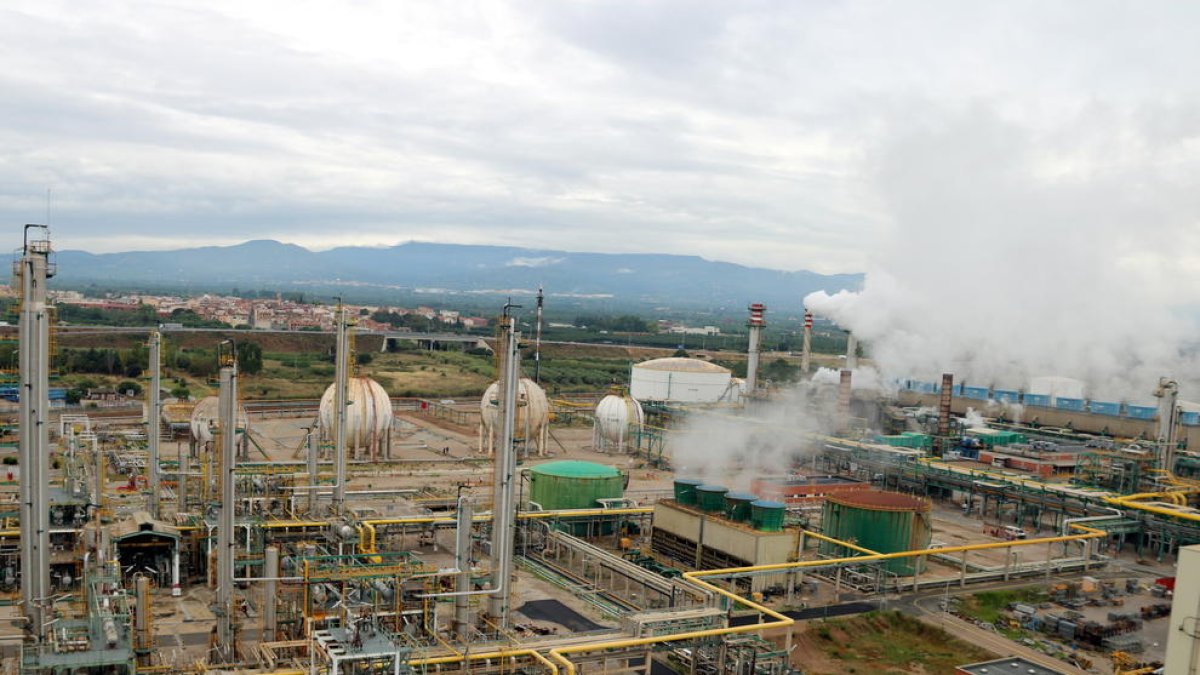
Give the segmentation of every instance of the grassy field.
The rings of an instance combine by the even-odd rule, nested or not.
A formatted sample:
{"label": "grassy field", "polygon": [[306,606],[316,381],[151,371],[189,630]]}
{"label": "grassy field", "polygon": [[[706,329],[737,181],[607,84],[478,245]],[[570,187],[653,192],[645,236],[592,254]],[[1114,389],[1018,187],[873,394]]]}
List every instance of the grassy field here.
{"label": "grassy field", "polygon": [[1035,605],[1048,599],[1047,593],[1039,587],[1035,586],[1021,588],[981,592],[963,598],[961,609],[963,614],[988,623],[995,623],[1005,609],[1012,603],[1021,603]]}
{"label": "grassy field", "polygon": [[796,636],[793,663],[807,675],[830,675],[886,673],[890,674],[953,673],[957,665],[981,661],[995,657],[990,652],[956,638],[940,629],[898,612],[874,613],[810,624]]}

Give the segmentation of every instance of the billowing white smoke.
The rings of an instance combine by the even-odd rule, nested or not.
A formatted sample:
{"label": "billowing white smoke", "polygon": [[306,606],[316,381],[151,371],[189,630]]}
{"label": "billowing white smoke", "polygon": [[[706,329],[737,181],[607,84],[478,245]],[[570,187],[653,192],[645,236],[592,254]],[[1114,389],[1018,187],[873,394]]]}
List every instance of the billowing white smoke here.
{"label": "billowing white smoke", "polygon": [[1172,374],[1186,391],[1196,383],[1195,319],[1200,302],[1200,207],[1194,178],[1200,170],[1200,155],[1192,151],[1198,134],[1188,128],[1167,124],[1170,112],[1147,110],[1136,116],[1093,110],[1063,126],[1033,131],[976,109],[909,134],[882,150],[876,174],[881,202],[893,226],[879,247],[861,292],[813,293],[804,300],[808,308],[854,332],[867,346],[884,376],[938,381],[941,372],[953,372],[958,383],[1021,389],[1035,376],[1063,375],[1084,381],[1087,396],[1103,400],[1144,399],[1160,375]]}

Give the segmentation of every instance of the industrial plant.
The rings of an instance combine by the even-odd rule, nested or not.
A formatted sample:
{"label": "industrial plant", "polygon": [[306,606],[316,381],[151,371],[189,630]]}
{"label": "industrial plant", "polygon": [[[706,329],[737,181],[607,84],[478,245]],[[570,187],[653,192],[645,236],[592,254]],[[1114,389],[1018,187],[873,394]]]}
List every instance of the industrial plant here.
{"label": "industrial plant", "polygon": [[[283,675],[647,673],[782,675],[809,669],[795,639],[807,621],[929,598],[945,631],[973,644],[1008,640],[954,615],[952,597],[1026,582],[1047,589],[1046,602],[1003,609],[1005,621],[1039,636],[995,654],[1036,672],[1085,672],[1119,652],[1108,672],[1155,672],[1163,658],[1142,631],[1194,617],[1197,569],[1171,571],[1200,539],[1200,413],[1165,373],[1152,405],[1088,400],[1061,379],[1010,389],[986,382],[902,380],[869,389],[855,386],[866,365],[854,338],[836,368],[816,371],[811,312],[804,317],[800,384],[781,388],[760,375],[768,307],[749,303],[745,376],[693,354],[632,362],[628,389],[597,388],[593,395],[553,396],[539,384],[541,311],[505,304],[493,343],[497,380],[476,400],[397,397],[358,368],[362,335],[348,311],[336,313],[333,378],[320,400],[259,400],[246,396],[236,341],[216,342],[218,397],[166,402],[163,395],[165,330],[143,331],[149,359],[141,418],[49,403],[56,326],[46,287],[57,268],[46,228],[29,225],[13,268],[19,297],[19,407],[12,419],[20,444],[5,485],[15,487],[0,535],[0,581],[12,622],[2,646],[8,672],[33,675],[233,672]],[[1175,586],[1193,605],[1170,617]],[[962,672],[989,672],[986,664],[964,662]]]}

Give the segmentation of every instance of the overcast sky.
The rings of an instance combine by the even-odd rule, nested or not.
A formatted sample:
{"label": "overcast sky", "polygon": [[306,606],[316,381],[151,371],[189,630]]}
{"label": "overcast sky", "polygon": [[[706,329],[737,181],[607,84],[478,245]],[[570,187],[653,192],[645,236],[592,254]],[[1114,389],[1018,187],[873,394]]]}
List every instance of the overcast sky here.
{"label": "overcast sky", "polygon": [[[857,272],[879,264],[909,220],[926,218],[943,196],[954,197],[978,169],[994,175],[964,198],[988,205],[998,165],[1006,167],[1001,183],[1027,193],[1066,187],[1079,202],[1055,200],[1056,246],[1088,238],[1091,217],[1118,212],[1130,219],[1105,226],[1152,229],[1129,265],[1191,268],[1176,239],[1196,232],[1200,4],[1177,2],[835,2],[827,1],[449,2],[69,2],[9,0],[0,11],[0,219],[15,247],[21,223],[44,221],[48,187],[56,245],[98,251],[165,248],[270,237],[315,248],[418,240],[519,245],[574,250],[684,253],[773,268]],[[1024,208],[1047,209],[1000,189],[994,210],[1021,221]],[[1037,245],[1039,227],[1020,227],[1021,245]],[[938,231],[939,239],[976,224],[957,221]]]}

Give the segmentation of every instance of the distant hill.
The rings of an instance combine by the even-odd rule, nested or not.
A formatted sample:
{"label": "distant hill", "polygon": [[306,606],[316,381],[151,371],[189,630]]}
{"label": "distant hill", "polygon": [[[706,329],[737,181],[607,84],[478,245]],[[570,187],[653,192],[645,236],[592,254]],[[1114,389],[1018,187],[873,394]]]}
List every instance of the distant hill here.
{"label": "distant hill", "polygon": [[408,243],[386,248],[345,247],[319,252],[270,240],[258,240],[227,247],[204,247],[166,251],[93,254],[81,251],[57,252],[58,273],[54,285],[78,287],[92,283],[112,287],[244,289],[308,290],[315,295],[341,294],[379,303],[392,296],[476,296],[482,301],[488,296],[523,295],[543,284],[549,297],[569,298],[585,303],[590,299],[621,306],[649,305],[682,308],[733,308],[758,300],[780,311],[797,311],[805,294],[818,290],[857,289],[863,281],[860,274],[824,275],[806,271],[789,272],[756,268],[680,255],[576,253],[511,247]]}

